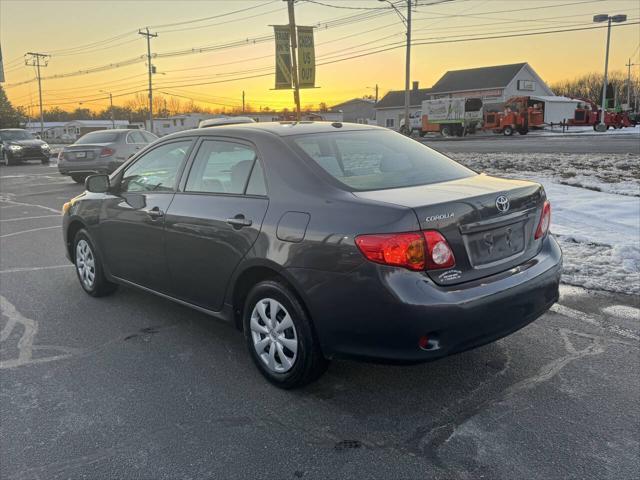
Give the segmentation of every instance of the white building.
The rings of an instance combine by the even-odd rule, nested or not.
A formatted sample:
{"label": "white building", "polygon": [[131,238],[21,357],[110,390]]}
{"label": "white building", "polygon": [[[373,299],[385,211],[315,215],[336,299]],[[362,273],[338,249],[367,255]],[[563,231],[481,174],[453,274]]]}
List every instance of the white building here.
{"label": "white building", "polygon": [[[191,113],[177,115],[166,117],[153,118],[153,133],[159,136],[162,136],[181,131],[198,128],[200,121],[213,118],[221,118],[227,115],[218,115]],[[146,130],[151,131],[148,120],[145,121]]]}
{"label": "white building", "polygon": [[[128,128],[130,123],[126,120],[93,120],[74,120],[67,122],[44,122],[44,129],[43,140],[52,141],[71,142],[92,131],[116,128]],[[39,121],[26,122],[25,129],[36,135],[40,135],[41,129],[41,125]]]}
{"label": "white building", "polygon": [[[482,98],[485,105],[485,109],[498,111],[502,109],[506,100],[516,96],[554,96],[552,91],[527,62],[522,63],[449,71],[444,74],[430,89],[418,89],[415,81],[411,94],[411,103],[410,114],[412,115],[419,111],[423,100],[434,99],[446,97],[475,97]],[[386,126],[397,130],[404,113],[404,90],[390,92],[382,98],[376,107],[378,125]]]}

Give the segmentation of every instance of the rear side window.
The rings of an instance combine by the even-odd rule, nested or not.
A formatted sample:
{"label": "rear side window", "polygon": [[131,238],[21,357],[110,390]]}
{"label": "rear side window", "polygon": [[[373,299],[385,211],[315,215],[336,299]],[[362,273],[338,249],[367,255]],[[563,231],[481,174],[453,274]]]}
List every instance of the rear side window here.
{"label": "rear side window", "polygon": [[247,145],[224,141],[214,140],[204,140],[201,144],[188,177],[185,190],[193,192],[243,194],[256,157],[255,151]]}
{"label": "rear side window", "polygon": [[293,146],[310,158],[334,178],[351,190],[375,190],[437,183],[476,175],[476,173],[435,151],[416,141],[394,132],[378,130],[346,131],[291,137]]}
{"label": "rear side window", "polygon": [[142,134],[147,143],[151,143],[158,139],[158,137],[151,133],[146,131],[141,131],[140,133]]}
{"label": "rear side window", "polygon": [[137,131],[133,131],[128,134],[127,139],[127,143],[138,144],[142,144],[146,143],[143,136],[142,136],[141,132]]}

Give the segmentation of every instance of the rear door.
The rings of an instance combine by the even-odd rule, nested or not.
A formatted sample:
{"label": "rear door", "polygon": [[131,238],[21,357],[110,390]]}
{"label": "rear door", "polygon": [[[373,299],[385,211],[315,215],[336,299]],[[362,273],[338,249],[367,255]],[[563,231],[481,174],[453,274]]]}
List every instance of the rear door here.
{"label": "rear door", "polygon": [[100,217],[100,243],[108,266],[112,274],[118,277],[160,292],[168,292],[170,288],[166,260],[164,228],[166,213],[174,196],[178,181],[195,139],[181,139],[161,144],[145,153],[122,172],[117,192],[105,201]]}
{"label": "rear door", "polygon": [[172,278],[172,290],[177,297],[208,309],[217,311],[221,309],[229,279],[236,267],[257,239],[268,204],[267,194],[261,162],[253,145],[239,140],[207,138],[201,141],[188,172],[166,215],[166,242],[168,265]]}

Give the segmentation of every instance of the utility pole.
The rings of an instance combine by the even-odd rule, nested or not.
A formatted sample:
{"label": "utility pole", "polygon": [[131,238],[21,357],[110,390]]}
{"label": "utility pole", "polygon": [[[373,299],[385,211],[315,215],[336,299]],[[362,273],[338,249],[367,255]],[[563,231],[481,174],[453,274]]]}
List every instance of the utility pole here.
{"label": "utility pole", "polygon": [[106,93],[109,95],[110,105],[110,117],[112,124],[112,128],[115,129],[115,123],[113,107],[113,97],[111,92],[107,92],[103,90],[98,90],[102,93]]}
{"label": "utility pole", "polygon": [[292,69],[292,74],[294,89],[294,99],[296,106],[296,119],[299,123],[301,119],[300,107],[299,84],[296,52],[297,46],[297,37],[295,21],[294,6],[294,0],[286,0],[288,4],[288,10],[290,34]]}
{"label": "utility pole", "polygon": [[151,63],[151,54],[150,41],[152,37],[156,37],[159,35],[156,33],[150,33],[149,29],[150,28],[146,27],[145,31],[139,30],[138,34],[145,36],[147,40],[147,49],[148,71],[148,86],[149,108],[149,131],[153,133],[153,102],[152,83],[152,79],[153,67]]}
{"label": "utility pole", "polygon": [[42,139],[44,136],[44,130],[43,107],[42,95],[41,82],[41,75],[40,68],[48,66],[48,59],[50,55],[40,53],[32,52],[27,52],[28,58],[25,59],[25,65],[30,66],[35,66],[36,68],[38,85],[39,97],[40,121],[40,135]]}
{"label": "utility pole", "polygon": [[377,105],[378,101],[379,93],[379,88],[377,83],[375,86],[375,102]]}
{"label": "utility pole", "polygon": [[244,115],[245,111],[245,92],[243,89],[242,94],[242,112]]}
{"label": "utility pole", "polygon": [[405,103],[404,107],[405,129],[408,136],[411,132],[411,128],[409,115],[410,99],[410,65],[411,55],[410,51],[411,47],[411,0],[407,0],[407,14],[406,21],[407,25],[406,40],[406,61],[405,84]]}
{"label": "utility pole", "polygon": [[407,12],[406,16],[402,14],[391,0],[377,0],[379,1],[388,3],[394,10],[406,27],[406,49],[405,72],[405,90],[404,113],[404,128],[406,133],[409,134],[411,129],[409,118],[410,96],[410,80],[411,38],[411,14],[412,0],[406,0],[407,4]]}
{"label": "utility pole", "polygon": [[627,89],[627,105],[630,110],[631,108],[631,67],[639,64],[636,64],[631,62],[631,58],[630,58],[627,64],[624,65],[628,67]]}

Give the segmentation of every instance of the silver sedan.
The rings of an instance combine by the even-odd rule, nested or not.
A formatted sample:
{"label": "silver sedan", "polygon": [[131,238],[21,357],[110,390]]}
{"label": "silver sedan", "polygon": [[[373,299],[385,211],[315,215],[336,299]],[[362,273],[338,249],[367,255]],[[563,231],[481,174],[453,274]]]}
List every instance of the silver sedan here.
{"label": "silver sedan", "polygon": [[132,129],[111,129],[91,132],[84,135],[72,145],[65,146],[58,156],[58,169],[61,174],[70,176],[75,182],[82,183],[88,175],[98,173],[111,173],[139,150],[159,138],[151,133],[144,130]]}

